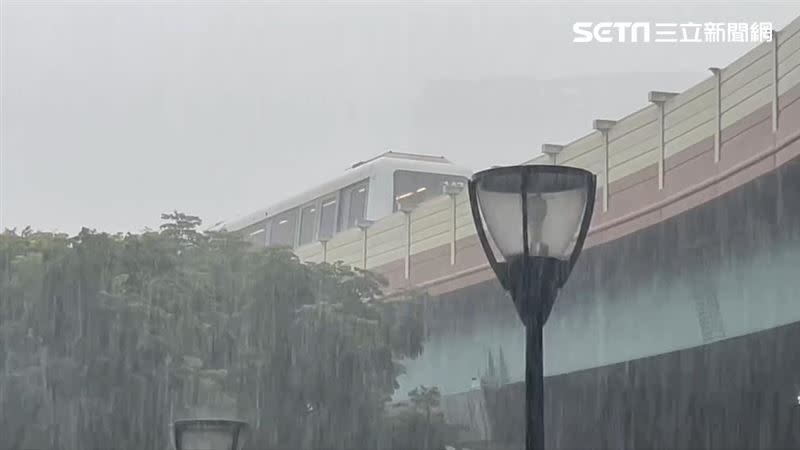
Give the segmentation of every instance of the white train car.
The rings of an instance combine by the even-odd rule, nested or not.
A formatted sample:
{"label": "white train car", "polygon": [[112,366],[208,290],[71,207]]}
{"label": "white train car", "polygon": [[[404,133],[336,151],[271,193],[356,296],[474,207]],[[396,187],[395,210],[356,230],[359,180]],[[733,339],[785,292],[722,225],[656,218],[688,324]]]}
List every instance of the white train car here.
{"label": "white train car", "polygon": [[465,183],[471,175],[471,171],[457,166],[443,157],[394,152],[390,151],[355,164],[342,175],[305,192],[231,222],[219,224],[213,228],[242,233],[254,244],[265,246],[299,247],[322,239],[328,239],[338,233],[355,227],[363,220],[376,221],[396,212],[401,201],[412,200],[415,204],[442,194],[445,183]]}

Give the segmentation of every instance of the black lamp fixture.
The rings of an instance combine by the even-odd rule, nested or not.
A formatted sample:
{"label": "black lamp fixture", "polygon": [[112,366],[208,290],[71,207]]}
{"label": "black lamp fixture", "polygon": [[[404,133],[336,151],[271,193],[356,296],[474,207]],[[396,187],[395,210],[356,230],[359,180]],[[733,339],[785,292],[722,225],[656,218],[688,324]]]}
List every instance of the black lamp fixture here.
{"label": "black lamp fixture", "polygon": [[187,419],[175,421],[173,426],[175,445],[176,450],[241,450],[245,443],[249,429],[249,425],[243,421],[223,419]]}
{"label": "black lamp fixture", "polygon": [[507,167],[497,167],[476,173],[469,183],[469,194],[472,213],[478,236],[491,266],[502,286],[511,294],[517,311],[526,329],[526,450],[544,449],[542,329],[548,318],[559,290],[565,283],[581,251],[593,213],[596,185],[596,175],[583,169],[551,165],[523,165]]}

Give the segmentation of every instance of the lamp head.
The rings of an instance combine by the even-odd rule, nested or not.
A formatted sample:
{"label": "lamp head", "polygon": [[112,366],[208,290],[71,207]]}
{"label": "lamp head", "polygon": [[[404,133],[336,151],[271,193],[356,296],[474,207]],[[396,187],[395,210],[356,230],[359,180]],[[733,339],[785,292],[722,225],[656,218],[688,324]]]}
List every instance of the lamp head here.
{"label": "lamp head", "polygon": [[493,168],[475,174],[469,184],[469,193],[475,227],[488,260],[503,287],[511,293],[523,321],[527,323],[534,313],[542,313],[542,324],[546,321],[557,291],[566,281],[580,253],[591,219],[595,196],[596,178],[591,172],[573,167],[546,165],[524,165]]}
{"label": "lamp head", "polygon": [[220,419],[186,419],[175,421],[173,425],[175,445],[176,450],[242,450],[250,428],[246,422],[236,420]]}

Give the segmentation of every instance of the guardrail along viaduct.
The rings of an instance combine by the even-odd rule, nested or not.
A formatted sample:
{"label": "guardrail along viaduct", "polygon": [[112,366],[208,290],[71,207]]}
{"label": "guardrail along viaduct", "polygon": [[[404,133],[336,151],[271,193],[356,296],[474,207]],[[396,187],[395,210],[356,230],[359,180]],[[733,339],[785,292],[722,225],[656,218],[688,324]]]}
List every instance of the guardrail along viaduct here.
{"label": "guardrail along viaduct", "polygon": [[[593,221],[584,251],[545,328],[546,411],[548,448],[748,448],[800,448],[800,182],[800,18],[725,68],[711,68],[708,78],[682,93],[649,92],[649,106],[617,120],[595,120],[593,131],[568,145],[544,145],[545,153],[530,164],[561,164],[585,168],[598,174],[598,194]],[[306,261],[338,260],[385,274],[394,290],[421,286],[437,297],[426,306],[429,334],[423,356],[406,363],[408,372],[402,379],[401,393],[421,384],[438,386],[443,393],[442,408],[448,422],[464,426],[458,444],[472,449],[512,447],[522,439],[524,333],[511,303],[495,280],[475,235],[466,192],[427,201],[409,213],[397,213],[362,230],[347,231],[327,242],[298,248],[297,254]],[[498,387],[473,389],[472,377],[486,376],[490,351],[496,367],[501,350],[508,376]]]}

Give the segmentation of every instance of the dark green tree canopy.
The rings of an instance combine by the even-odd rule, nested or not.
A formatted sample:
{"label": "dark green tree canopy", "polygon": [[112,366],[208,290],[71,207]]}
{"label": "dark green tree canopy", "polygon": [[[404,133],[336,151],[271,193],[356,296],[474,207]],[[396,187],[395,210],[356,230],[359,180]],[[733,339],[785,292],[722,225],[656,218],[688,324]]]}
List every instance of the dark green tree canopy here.
{"label": "dark green tree canopy", "polygon": [[45,448],[118,449],[164,448],[169,435],[168,423],[177,418],[208,414],[242,418],[254,425],[252,448],[375,448],[386,402],[395,390],[402,367],[396,361],[419,354],[423,343],[420,298],[382,302],[383,278],[342,264],[303,264],[285,249],[253,249],[236,234],[199,231],[200,218],[176,211],[162,216],[165,221],[158,232],[112,235],[84,228],[77,236],[9,229],[0,236],[0,448]]}

